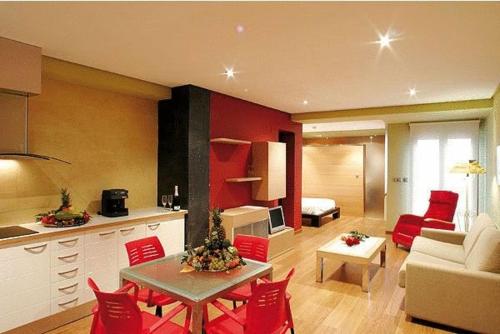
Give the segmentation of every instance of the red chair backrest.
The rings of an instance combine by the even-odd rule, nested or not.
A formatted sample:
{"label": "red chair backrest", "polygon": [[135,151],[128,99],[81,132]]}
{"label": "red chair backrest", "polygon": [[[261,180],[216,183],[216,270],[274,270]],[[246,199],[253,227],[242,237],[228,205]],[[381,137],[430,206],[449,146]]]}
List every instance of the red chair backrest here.
{"label": "red chair backrest", "polygon": [[452,222],[455,212],[457,205],[459,194],[449,191],[431,191],[431,195],[429,201],[429,207],[427,211],[424,216],[424,218],[432,218]]}
{"label": "red chair backrest", "polygon": [[296,270],[292,269],[284,280],[280,281],[259,284],[254,288],[251,296],[247,304],[246,318],[247,320],[245,334],[250,334],[273,333],[282,327],[287,319],[285,298],[287,285]]}
{"label": "red chair backrest", "polygon": [[159,239],[155,236],[132,241],[125,244],[129,260],[129,265],[132,266],[146,262],[165,257],[165,253],[162,245]]}
{"label": "red chair backrest", "polygon": [[234,241],[234,245],[238,250],[240,256],[250,259],[262,262],[268,262],[269,239],[255,236],[245,235],[236,235]]}
{"label": "red chair backrest", "polygon": [[[140,334],[142,331],[142,317],[141,312],[133,296],[125,292],[116,292],[110,293],[100,291],[94,281],[90,277],[88,280],[88,284],[95,293],[98,303],[98,314],[100,322],[101,323],[106,334],[121,334],[125,333],[132,334]],[[95,328],[93,327],[90,334],[94,334]]]}

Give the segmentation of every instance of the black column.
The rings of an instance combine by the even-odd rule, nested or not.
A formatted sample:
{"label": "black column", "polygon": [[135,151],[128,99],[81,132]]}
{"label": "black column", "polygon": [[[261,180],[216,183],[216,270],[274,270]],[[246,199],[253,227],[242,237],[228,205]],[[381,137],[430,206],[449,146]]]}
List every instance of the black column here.
{"label": "black column", "polygon": [[178,184],[181,200],[181,208],[187,208],[189,212],[186,224],[186,243],[196,246],[201,245],[208,232],[209,180],[209,152],[210,96],[210,91],[196,86],[189,85],[172,88],[172,99],[159,102],[158,132],[159,136],[158,149],[158,204],[161,205],[161,196],[165,194],[173,194],[174,186]]}

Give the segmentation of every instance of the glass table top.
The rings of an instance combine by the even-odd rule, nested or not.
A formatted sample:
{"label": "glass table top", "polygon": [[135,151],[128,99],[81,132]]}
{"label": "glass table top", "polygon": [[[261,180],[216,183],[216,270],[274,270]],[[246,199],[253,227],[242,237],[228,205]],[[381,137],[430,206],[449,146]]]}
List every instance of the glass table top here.
{"label": "glass table top", "polygon": [[120,277],[146,286],[153,289],[155,287],[162,291],[169,292],[194,302],[201,301],[249,280],[269,274],[272,270],[272,264],[245,259],[247,265],[227,272],[198,272],[194,271],[186,272],[181,272],[185,265],[180,263],[184,253],[174,255],[170,256],[131,267],[125,268],[120,271]]}

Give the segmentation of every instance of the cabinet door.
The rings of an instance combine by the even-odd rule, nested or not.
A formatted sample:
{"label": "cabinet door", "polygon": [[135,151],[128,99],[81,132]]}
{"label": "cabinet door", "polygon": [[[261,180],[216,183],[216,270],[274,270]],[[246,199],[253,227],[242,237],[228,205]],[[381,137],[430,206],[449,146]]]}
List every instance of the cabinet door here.
{"label": "cabinet door", "polygon": [[[115,291],[119,286],[119,277],[117,253],[117,230],[107,230],[91,233],[85,235],[85,282],[90,276],[103,291]],[[94,298],[94,294],[86,284],[86,292],[83,297],[85,300]]]}
{"label": "cabinet door", "polygon": [[144,238],[146,234],[145,230],[146,226],[143,224],[139,224],[141,225],[136,225],[122,228],[118,229],[118,270],[125,268],[129,266],[129,262],[127,252],[125,246],[126,243],[132,241]]}
{"label": "cabinet door", "polygon": [[0,249],[0,294],[0,332],[6,331],[13,328],[18,327],[27,323],[50,315],[50,244],[48,241],[25,245]]}
{"label": "cabinet door", "polygon": [[162,244],[166,256],[181,252],[184,250],[184,219],[177,219],[173,220],[151,223],[146,223],[146,236],[157,236]]}

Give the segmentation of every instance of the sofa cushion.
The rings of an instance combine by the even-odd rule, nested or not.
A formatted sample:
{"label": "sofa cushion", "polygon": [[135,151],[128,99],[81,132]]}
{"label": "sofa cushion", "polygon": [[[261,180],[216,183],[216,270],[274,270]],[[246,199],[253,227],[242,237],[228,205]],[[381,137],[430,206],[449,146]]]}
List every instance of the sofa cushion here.
{"label": "sofa cushion", "polygon": [[465,255],[468,256],[479,236],[484,229],[489,226],[494,226],[493,222],[489,216],[485,214],[480,214],[472,225],[470,230],[467,234],[465,238],[463,243],[465,251]]}
{"label": "sofa cushion", "polygon": [[500,273],[500,232],[496,227],[487,226],[480,234],[472,249],[466,259],[465,266],[466,264],[467,269],[473,270],[486,271],[496,273]]}
{"label": "sofa cushion", "polygon": [[460,269],[465,269],[465,266],[462,264],[446,260],[426,254],[415,251],[412,248],[412,250],[403,263],[399,271],[399,281],[398,279],[399,286],[404,288],[406,284],[406,264],[411,261],[412,262],[416,262],[428,264],[434,264],[449,268]]}
{"label": "sofa cushion", "polygon": [[420,253],[426,254],[446,260],[455,262],[460,264],[464,264],[466,259],[464,248],[462,245],[458,245],[439,241],[419,236],[414,239],[412,247],[412,251],[416,251]]}

